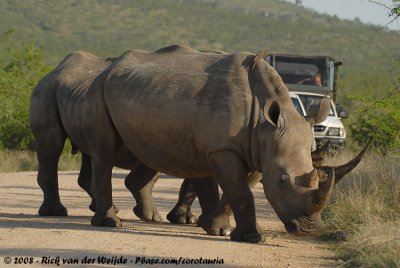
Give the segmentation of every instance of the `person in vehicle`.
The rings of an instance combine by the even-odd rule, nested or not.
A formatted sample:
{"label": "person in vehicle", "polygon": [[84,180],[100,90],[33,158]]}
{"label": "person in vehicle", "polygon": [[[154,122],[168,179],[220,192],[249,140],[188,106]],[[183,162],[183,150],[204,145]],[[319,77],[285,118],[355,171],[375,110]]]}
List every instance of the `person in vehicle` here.
{"label": "person in vehicle", "polygon": [[310,85],[321,86],[322,86],[322,81],[320,73],[318,73],[313,76],[309,78],[304,79],[298,82],[298,84]]}

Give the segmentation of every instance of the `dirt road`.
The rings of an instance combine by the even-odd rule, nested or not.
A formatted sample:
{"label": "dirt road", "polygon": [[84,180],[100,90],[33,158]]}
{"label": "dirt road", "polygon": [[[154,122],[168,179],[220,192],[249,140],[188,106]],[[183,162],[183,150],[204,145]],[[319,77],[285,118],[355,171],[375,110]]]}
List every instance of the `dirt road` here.
{"label": "dirt road", "polygon": [[[192,225],[186,226],[167,223],[161,224],[149,224],[138,219],[132,211],[135,202],[122,181],[127,172],[120,170],[113,170],[113,190],[114,202],[120,209],[119,215],[123,222],[123,228],[104,228],[90,226],[92,213],[88,208],[90,199],[76,183],[78,172],[61,172],[59,184],[62,202],[68,209],[70,217],[39,217],[37,211],[42,201],[42,193],[36,182],[36,172],[12,173],[0,174],[0,267],[56,267],[58,262],[62,267],[102,267],[106,265],[110,267],[197,267],[199,262],[211,261],[211,264],[201,265],[205,267],[331,267],[339,265],[327,243],[315,238],[298,238],[287,234],[265,197],[260,184],[254,191],[258,222],[265,232],[266,239],[263,244],[256,245],[244,243],[230,242],[228,237],[214,237],[206,235],[202,229]],[[183,180],[164,176],[155,186],[154,193],[158,209],[166,222],[166,215],[176,202],[180,185]],[[197,200],[194,206],[194,213],[199,216],[200,210]],[[64,261],[76,264],[63,264]],[[174,261],[180,261],[179,265],[174,264]],[[14,264],[17,262],[30,264]],[[156,262],[168,263],[162,265]],[[102,263],[109,261],[108,265]],[[11,264],[6,264],[11,259]],[[194,262],[188,264],[182,262]]]}

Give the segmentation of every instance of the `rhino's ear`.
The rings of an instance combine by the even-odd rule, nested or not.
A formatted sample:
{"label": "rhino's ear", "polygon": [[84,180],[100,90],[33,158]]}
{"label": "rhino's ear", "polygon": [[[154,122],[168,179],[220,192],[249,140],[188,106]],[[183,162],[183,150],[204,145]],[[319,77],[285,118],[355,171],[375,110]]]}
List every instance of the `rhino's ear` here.
{"label": "rhino's ear", "polygon": [[265,117],[267,121],[271,122],[273,125],[278,126],[279,118],[281,113],[280,111],[280,107],[278,103],[279,102],[273,101],[271,105],[268,108],[268,105],[265,105],[264,108],[264,117]]}
{"label": "rhino's ear", "polygon": [[306,116],[306,120],[313,126],[322,122],[326,119],[329,114],[330,108],[330,100],[328,97],[324,97],[321,101],[320,105],[312,105],[309,109],[308,115]]}

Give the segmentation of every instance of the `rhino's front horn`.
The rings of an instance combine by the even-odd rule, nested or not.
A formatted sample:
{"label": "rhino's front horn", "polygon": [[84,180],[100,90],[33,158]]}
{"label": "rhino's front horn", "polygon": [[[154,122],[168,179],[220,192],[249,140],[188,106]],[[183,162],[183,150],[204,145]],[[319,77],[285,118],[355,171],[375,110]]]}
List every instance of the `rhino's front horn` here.
{"label": "rhino's front horn", "polygon": [[320,182],[319,187],[318,189],[313,190],[313,200],[314,204],[319,204],[317,205],[324,208],[332,192],[335,181],[335,169],[331,168],[329,172],[329,175],[326,181]]}

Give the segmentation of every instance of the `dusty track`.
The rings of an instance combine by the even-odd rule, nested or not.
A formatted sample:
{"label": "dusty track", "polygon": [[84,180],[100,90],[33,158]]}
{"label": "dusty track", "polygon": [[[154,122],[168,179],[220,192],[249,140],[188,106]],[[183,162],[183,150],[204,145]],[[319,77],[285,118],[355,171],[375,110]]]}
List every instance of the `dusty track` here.
{"label": "dusty track", "polygon": [[[60,179],[61,198],[69,213],[69,217],[39,217],[36,212],[42,201],[42,193],[36,182],[36,172],[12,173],[0,173],[0,267],[29,267],[26,265],[4,264],[5,256],[11,256],[13,264],[16,257],[33,257],[33,263],[28,266],[47,267],[56,267],[56,264],[41,265],[43,256],[63,259],[78,259],[79,265],[60,265],[66,267],[103,267],[98,262],[98,257],[112,258],[114,256],[126,258],[128,263],[115,267],[137,267],[136,261],[137,257],[160,260],[185,258],[198,259],[198,258],[223,260],[225,264],[201,265],[207,267],[330,267],[338,265],[328,243],[314,238],[298,238],[287,234],[264,196],[261,184],[253,191],[256,202],[258,222],[265,232],[266,240],[260,245],[230,242],[228,238],[207,236],[202,229],[192,225],[188,226],[169,224],[149,224],[138,219],[132,212],[134,204],[132,196],[124,186],[123,179],[127,172],[116,169],[113,174],[113,189],[114,203],[121,209],[119,214],[123,222],[123,228],[109,228],[91,227],[90,222],[92,212],[88,209],[89,199],[85,192],[77,185],[77,172],[61,172]],[[182,180],[165,176],[157,182],[154,191],[156,202],[163,219],[175,203]],[[171,265],[144,265],[148,267],[197,267],[198,265]],[[95,264],[81,264],[85,256],[95,259]],[[197,216],[201,213],[196,200],[193,211]]]}

